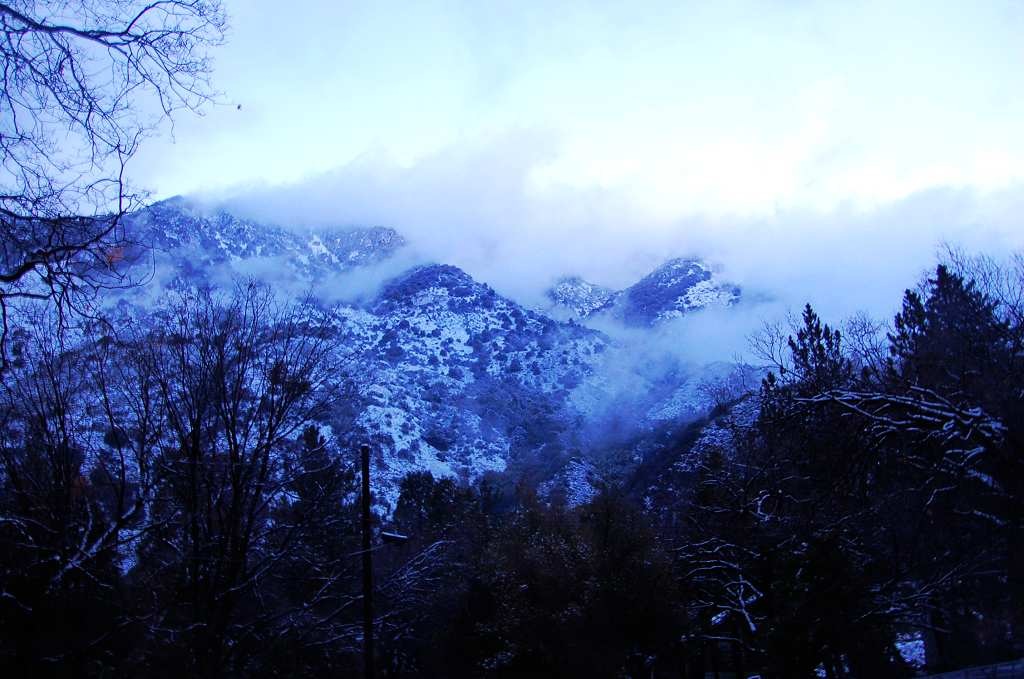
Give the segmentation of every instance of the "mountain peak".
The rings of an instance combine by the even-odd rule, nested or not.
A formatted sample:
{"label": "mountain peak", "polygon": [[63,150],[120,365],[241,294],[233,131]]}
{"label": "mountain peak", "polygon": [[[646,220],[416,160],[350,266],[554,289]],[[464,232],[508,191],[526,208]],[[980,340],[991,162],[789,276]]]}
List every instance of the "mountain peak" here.
{"label": "mountain peak", "polygon": [[468,297],[473,295],[486,294],[491,291],[489,287],[476,281],[466,273],[457,267],[450,265],[433,263],[416,266],[395,277],[388,282],[380,295],[381,299],[396,300],[414,295],[433,288],[444,289],[450,297]]}
{"label": "mountain peak", "polygon": [[739,287],[715,282],[710,267],[702,261],[694,258],[672,258],[625,291],[625,303],[623,307],[623,320],[632,325],[652,325],[661,321],[680,317],[687,312],[711,306],[726,306],[739,300]]}
{"label": "mountain peak", "polygon": [[617,293],[609,288],[590,283],[578,276],[561,277],[546,293],[547,298],[557,306],[565,307],[575,313],[577,317],[585,318],[606,307],[614,301]]}
{"label": "mountain peak", "polygon": [[633,285],[621,291],[615,291],[588,282],[577,276],[562,277],[545,293],[556,309],[562,308],[581,318],[606,315],[636,326],[651,326],[702,308],[731,305],[739,300],[740,290],[737,286],[717,281],[710,266],[700,259],[689,257],[678,257],[670,259]]}
{"label": "mountain peak", "polygon": [[290,273],[309,283],[334,273],[378,262],[389,257],[406,243],[395,230],[384,227],[332,227],[314,230],[295,229],[245,218],[221,208],[203,206],[183,197],[177,196],[132,213],[125,222],[131,240],[150,244],[159,258],[173,266],[179,273],[190,277],[207,275],[217,266],[228,264],[242,272],[273,270],[275,276]]}

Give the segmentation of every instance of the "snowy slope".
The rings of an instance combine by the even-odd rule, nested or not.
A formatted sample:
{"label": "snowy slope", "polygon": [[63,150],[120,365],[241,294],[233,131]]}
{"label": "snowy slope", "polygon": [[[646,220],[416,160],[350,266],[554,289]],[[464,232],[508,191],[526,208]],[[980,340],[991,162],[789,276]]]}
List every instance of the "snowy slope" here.
{"label": "snowy slope", "polygon": [[[570,504],[587,500],[606,473],[602,449],[609,442],[640,440],[672,422],[689,422],[708,410],[708,402],[698,389],[701,373],[676,363],[635,365],[629,347],[618,345],[601,332],[522,307],[454,266],[433,264],[414,267],[388,279],[378,293],[361,303],[336,306],[310,301],[324,311],[310,316],[329,319],[343,378],[353,385],[352,396],[336,406],[328,424],[350,451],[363,441],[373,444],[377,500],[385,511],[395,507],[399,482],[408,472],[422,470],[468,482],[506,470],[537,483],[543,494],[564,496]],[[128,223],[131,236],[153,249],[134,253],[139,262],[155,262],[158,274],[135,302],[144,303],[165,286],[228,285],[239,276],[257,276],[283,291],[303,291],[332,276],[390,260],[405,244],[399,233],[383,227],[299,231],[245,219],[221,210],[199,210],[183,199],[171,199],[133,215]],[[692,260],[673,260],[630,288],[617,293],[575,279],[563,279],[549,295],[555,306],[572,309],[571,318],[611,313],[644,328],[676,313],[734,301],[739,291],[714,281],[707,266]],[[651,447],[642,443],[615,457],[614,465],[640,463]]]}
{"label": "snowy slope", "polygon": [[229,272],[279,280],[289,277],[297,284],[310,285],[324,277],[387,259],[406,244],[404,239],[392,229],[381,227],[357,228],[332,228],[317,230],[295,230],[242,218],[222,210],[201,209],[182,198],[174,198],[156,204],[131,215],[126,223],[127,239],[145,245],[133,254],[137,257],[152,260],[158,268],[171,268],[170,275],[193,282],[215,278]]}
{"label": "snowy slope", "polygon": [[489,472],[503,472],[510,460],[528,456],[568,433],[568,424],[578,417],[568,398],[573,388],[590,374],[609,341],[599,333],[574,324],[560,323],[519,306],[452,266],[432,265],[414,268],[389,283],[368,310],[341,309],[337,317],[344,334],[339,343],[353,348],[353,380],[357,385],[357,402],[352,404],[352,441],[363,439],[373,441],[383,500],[393,507],[398,481],[409,471],[424,469],[470,482]]}
{"label": "snowy slope", "polygon": [[552,303],[551,311],[566,311],[580,318],[596,318],[605,317],[619,320],[631,326],[649,327],[700,309],[729,306],[739,301],[741,292],[737,286],[717,280],[709,266],[700,260],[685,258],[676,258],[668,261],[633,285],[621,291],[614,291],[585,281],[578,277],[563,278],[547,291],[547,297]]}
{"label": "snowy slope", "polygon": [[610,289],[590,283],[577,276],[560,278],[551,288],[546,291],[546,295],[552,304],[549,310],[557,312],[563,310],[579,318],[586,318],[601,310],[610,306],[620,294]]}

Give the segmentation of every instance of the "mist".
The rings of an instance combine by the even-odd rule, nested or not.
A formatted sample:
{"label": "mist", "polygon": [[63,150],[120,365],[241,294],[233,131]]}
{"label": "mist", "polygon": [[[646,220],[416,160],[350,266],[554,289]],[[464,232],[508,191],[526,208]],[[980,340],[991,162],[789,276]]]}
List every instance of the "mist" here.
{"label": "mist", "polygon": [[[536,309],[547,305],[543,292],[561,276],[574,275],[617,290],[627,287],[673,256],[695,256],[713,265],[719,278],[742,286],[744,302],[725,313],[707,311],[672,324],[665,346],[684,345],[691,360],[730,360],[746,350],[746,337],[766,322],[776,321],[809,301],[825,318],[839,321],[858,312],[887,319],[898,307],[903,290],[914,286],[936,262],[947,245],[999,257],[1024,247],[1024,185],[994,191],[942,186],[911,194],[894,202],[872,205],[842,203],[827,211],[793,207],[759,215],[684,213],[668,218],[651,214],[621,190],[597,187],[586,189],[542,182],[545,168],[559,157],[559,138],[555,134],[523,129],[451,147],[410,164],[401,164],[383,152],[367,155],[338,169],[287,185],[251,185],[196,197],[204,203],[217,203],[242,216],[300,229],[330,226],[385,226],[395,228],[410,244],[396,260],[319,283],[318,292],[330,301],[352,301],[369,299],[386,279],[415,264],[429,261],[456,265],[514,300]],[[629,337],[612,326],[600,328],[610,334]]]}

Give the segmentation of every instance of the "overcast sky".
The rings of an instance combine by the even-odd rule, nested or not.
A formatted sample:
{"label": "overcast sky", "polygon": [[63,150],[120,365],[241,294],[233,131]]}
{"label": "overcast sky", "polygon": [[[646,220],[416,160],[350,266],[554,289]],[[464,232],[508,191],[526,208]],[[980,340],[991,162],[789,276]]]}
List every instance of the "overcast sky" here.
{"label": "overcast sky", "polygon": [[255,181],[292,182],[374,153],[404,165],[444,148],[519,128],[541,131],[557,140],[557,149],[530,175],[533,183],[621,189],[649,209],[668,214],[702,211],[752,213],[793,205],[831,206],[842,200],[887,201],[933,185],[1005,186],[1024,177],[1024,2],[1014,1],[840,2],[569,2],[383,2],[226,0],[232,26],[228,44],[216,51],[216,83],[228,104],[199,120],[178,119],[175,144],[149,142],[135,177],[166,195]]}
{"label": "overcast sky", "polygon": [[[1024,1],[870,2],[855,1],[667,2],[377,2],[225,0],[232,27],[227,45],[216,51],[215,81],[225,102],[200,118],[178,117],[174,137],[149,140],[135,162],[133,179],[161,196],[202,192],[256,196],[260,209],[310,220],[387,222],[410,233],[443,234],[439,248],[472,233],[479,261],[494,261],[496,242],[515,232],[520,243],[535,237],[541,246],[570,242],[577,247],[566,256],[580,269],[595,268],[594,249],[578,244],[592,233],[606,255],[621,254],[615,240],[632,233],[651,250],[701,245],[736,264],[737,234],[785,230],[783,248],[852,225],[861,236],[909,229],[905,248],[927,259],[940,238],[976,238],[980,219],[994,247],[1021,246],[1020,191],[1024,181]],[[472,269],[468,253],[451,256]],[[735,235],[715,242],[715,232]]]}

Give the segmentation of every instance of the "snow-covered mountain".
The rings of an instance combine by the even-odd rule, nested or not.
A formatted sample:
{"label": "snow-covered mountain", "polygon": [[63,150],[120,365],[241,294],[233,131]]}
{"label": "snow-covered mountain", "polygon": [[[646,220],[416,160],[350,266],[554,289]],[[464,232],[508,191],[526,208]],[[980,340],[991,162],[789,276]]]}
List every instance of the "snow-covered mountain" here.
{"label": "snow-covered mountain", "polygon": [[399,480],[410,471],[426,469],[433,473],[472,481],[489,472],[502,472],[517,463],[532,466],[540,455],[546,464],[557,465],[573,439],[572,425],[582,416],[569,397],[575,387],[593,373],[610,341],[601,334],[575,324],[558,322],[523,308],[452,266],[431,265],[414,268],[391,281],[368,308],[343,307],[336,312],[340,346],[348,348],[357,395],[348,406],[352,440],[372,440],[384,498],[393,505]]}
{"label": "snow-covered mountain", "polygon": [[567,311],[579,318],[608,317],[622,321],[631,326],[649,327],[664,321],[680,317],[687,313],[705,308],[729,306],[738,302],[741,295],[739,287],[717,279],[708,265],[700,260],[689,258],[676,258],[668,261],[633,285],[621,291],[615,291],[588,282],[576,276],[563,278],[547,291],[547,297],[553,303],[552,312]]}
{"label": "snow-covered mountain", "polygon": [[546,292],[546,296],[554,304],[550,310],[556,313],[561,310],[566,310],[577,317],[586,318],[612,305],[620,293],[608,288],[590,283],[577,276],[568,276],[560,279],[550,288]]}
{"label": "snow-covered mountain", "polygon": [[182,276],[194,282],[232,270],[236,273],[257,276],[270,271],[277,280],[288,275],[298,283],[309,285],[327,276],[379,262],[392,256],[405,245],[404,239],[393,229],[382,227],[339,227],[316,230],[297,230],[240,217],[225,210],[198,207],[186,199],[179,197],[160,202],[128,217],[126,228],[128,240],[142,245],[134,255],[152,256],[157,267],[170,267],[174,275]]}
{"label": "snow-covered mountain", "polygon": [[[353,392],[327,422],[348,448],[369,440],[373,447],[377,497],[383,508],[394,508],[401,479],[411,471],[424,470],[470,482],[492,472],[531,482],[544,493],[577,503],[592,495],[599,479],[641,462],[643,446],[628,444],[663,428],[666,422],[691,421],[710,407],[699,387],[702,374],[673,361],[642,357],[594,329],[521,306],[453,266],[432,263],[405,270],[387,280],[379,292],[358,304],[321,305],[336,340],[336,352]],[[151,244],[158,271],[143,297],[152,298],[154,288],[167,285],[223,284],[240,275],[260,277],[278,287],[308,288],[342,272],[352,273],[392,258],[405,244],[399,233],[387,228],[340,228],[305,232],[243,219],[222,210],[201,210],[178,198],[133,214],[127,227],[136,241]],[[672,316],[714,304],[731,304],[739,290],[713,280],[710,269],[696,260],[672,260],[631,287],[617,293],[576,279],[564,279],[550,294],[552,301],[585,319],[604,312],[644,328]]]}

